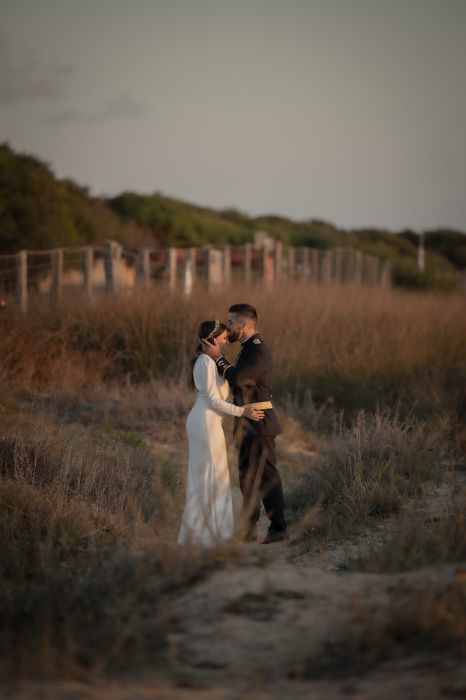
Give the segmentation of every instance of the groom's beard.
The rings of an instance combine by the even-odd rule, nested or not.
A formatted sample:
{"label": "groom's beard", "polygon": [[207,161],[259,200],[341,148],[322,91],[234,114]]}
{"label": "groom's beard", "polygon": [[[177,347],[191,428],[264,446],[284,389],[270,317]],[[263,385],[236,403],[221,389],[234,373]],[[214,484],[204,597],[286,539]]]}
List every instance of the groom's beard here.
{"label": "groom's beard", "polygon": [[235,342],[239,339],[240,334],[239,332],[231,331],[231,329],[228,333],[228,340],[230,343],[234,343]]}

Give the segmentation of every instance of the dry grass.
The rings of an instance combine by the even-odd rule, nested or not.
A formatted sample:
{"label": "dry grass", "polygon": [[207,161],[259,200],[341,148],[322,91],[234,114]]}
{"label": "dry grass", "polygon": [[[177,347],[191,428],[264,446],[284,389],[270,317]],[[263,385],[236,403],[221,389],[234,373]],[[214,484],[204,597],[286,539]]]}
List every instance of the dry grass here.
{"label": "dry grass", "polygon": [[466,410],[463,387],[466,379],[466,299],[460,295],[447,296],[390,290],[294,285],[268,292],[259,288],[228,289],[219,295],[199,290],[189,301],[162,289],[151,294],[102,300],[90,305],[77,300],[57,309],[38,306],[25,321],[17,316],[2,317],[0,376],[17,386],[33,388],[81,388],[112,380],[138,382],[151,379],[176,381],[183,377],[186,359],[193,347],[198,323],[205,318],[225,318],[228,304],[245,298],[257,306],[260,316],[260,328],[272,347],[275,360],[275,395],[282,400],[292,397],[297,411],[315,421],[316,411],[330,402],[335,408],[350,411],[361,408],[372,411],[378,405],[396,405],[421,417],[440,413],[464,416]]}
{"label": "dry grass", "polygon": [[[240,562],[240,550],[233,544],[205,552],[176,546],[175,540],[183,505],[185,464],[176,452],[168,452],[139,432],[128,431],[130,396],[110,422],[107,414],[104,422],[55,424],[52,412],[4,416],[0,448],[2,521],[0,531],[0,595],[1,643],[9,649],[0,666],[3,677],[38,675],[84,677],[104,672],[125,673],[167,666],[167,633],[173,624],[169,614],[169,599],[173,588],[184,588],[213,569]],[[388,412],[371,417],[360,413],[353,426],[320,443],[319,468],[282,469],[289,507],[297,506],[296,515],[301,519],[314,498],[322,501],[321,488],[326,488],[325,523],[320,533],[341,532],[387,512],[414,492],[416,483],[436,475],[430,460],[442,448],[443,432],[430,431],[414,421],[401,425],[396,417]],[[154,423],[158,424],[164,407],[155,401],[154,413]],[[307,531],[309,547],[315,540],[315,529]],[[400,470],[387,468],[402,458]],[[94,417],[100,417],[96,404]]]}
{"label": "dry grass", "polygon": [[390,529],[383,537],[372,541],[350,560],[347,566],[348,570],[372,572],[377,573],[407,571],[429,566],[454,563],[466,564],[466,498],[463,492],[456,497],[452,494],[448,494],[444,502],[440,502],[440,509],[431,511],[421,507],[415,509],[411,507],[402,512]]}
{"label": "dry grass", "polygon": [[[440,479],[445,470],[459,465],[464,444],[466,356],[466,301],[463,297],[362,289],[297,285],[268,293],[259,289],[227,290],[221,295],[199,291],[192,300],[181,300],[165,291],[138,297],[102,300],[90,305],[75,301],[56,308],[37,307],[28,317],[2,316],[0,330],[0,418],[2,426],[0,445],[0,645],[9,651],[1,656],[0,672],[3,676],[47,674],[88,677],[89,672],[145,670],[166,662],[167,603],[172,587],[183,587],[217,567],[239,562],[239,550],[230,545],[203,552],[174,545],[183,505],[186,458],[184,422],[193,398],[184,386],[185,361],[193,347],[197,325],[204,318],[224,318],[228,304],[247,299],[259,308],[262,332],[271,345],[275,360],[274,399],[280,409],[285,432],[278,448],[290,519],[301,520],[305,545],[312,548],[317,539],[338,535],[400,509],[426,481]],[[417,542],[399,547],[399,558],[411,561]],[[431,561],[445,560],[434,546]],[[380,569],[390,567],[380,553]]]}
{"label": "dry grass", "polygon": [[463,582],[454,580],[445,586],[434,588],[410,582],[395,586],[384,604],[376,607],[367,605],[363,600],[354,605],[354,617],[352,623],[335,631],[334,638],[298,665],[290,669],[289,677],[295,679],[314,679],[322,677],[340,677],[348,676],[354,678],[378,665],[388,662],[393,673],[393,662],[399,661],[404,662],[409,658],[413,669],[427,667],[434,669],[447,661],[453,666],[461,664],[466,652],[466,590]]}
{"label": "dry grass", "polygon": [[[287,503],[303,522],[309,521],[309,526],[303,529],[302,538],[309,548],[314,546],[316,539],[334,537],[374,518],[398,511],[406,500],[415,496],[420,486],[427,481],[441,479],[446,470],[456,467],[459,459],[450,444],[450,424],[445,420],[424,422],[411,418],[403,419],[387,408],[372,414],[360,411],[347,426],[343,426],[319,448],[319,452],[305,463],[302,468],[287,484]],[[303,515],[305,510],[309,508],[309,516]]]}
{"label": "dry grass", "polygon": [[1,657],[0,672],[3,676],[22,675],[79,675],[112,669],[149,667],[162,663],[166,649],[166,592],[177,586],[185,586],[208,571],[233,561],[239,556],[234,547],[226,545],[210,551],[178,547],[174,541],[182,506],[181,467],[173,457],[151,449],[130,433],[72,426],[56,426],[39,414],[33,419],[25,417],[8,427],[4,420],[3,436],[0,440],[0,493],[1,515],[0,540],[0,645],[9,652]]}

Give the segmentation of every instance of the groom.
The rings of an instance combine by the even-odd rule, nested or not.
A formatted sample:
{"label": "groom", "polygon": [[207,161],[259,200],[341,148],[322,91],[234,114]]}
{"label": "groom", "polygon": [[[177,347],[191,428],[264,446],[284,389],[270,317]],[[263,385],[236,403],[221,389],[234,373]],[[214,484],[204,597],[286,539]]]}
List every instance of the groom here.
{"label": "groom", "polygon": [[259,519],[261,498],[270,522],[268,533],[262,544],[266,544],[288,539],[287,526],[284,515],[284,500],[281,478],[276,466],[275,437],[281,430],[276,414],[270,402],[271,395],[272,356],[269,348],[256,330],[257,320],[257,313],[254,307],[248,304],[236,304],[230,307],[227,324],[229,332],[228,337],[230,342],[241,341],[242,347],[235,365],[229,363],[215,343],[201,339],[205,351],[216,363],[218,371],[229,383],[232,388],[236,405],[245,405],[249,403],[259,403],[265,414],[261,422],[240,418],[235,420],[235,436],[239,444],[239,476],[240,486],[243,496],[243,512],[246,521],[243,539],[247,541],[257,541],[257,523]]}

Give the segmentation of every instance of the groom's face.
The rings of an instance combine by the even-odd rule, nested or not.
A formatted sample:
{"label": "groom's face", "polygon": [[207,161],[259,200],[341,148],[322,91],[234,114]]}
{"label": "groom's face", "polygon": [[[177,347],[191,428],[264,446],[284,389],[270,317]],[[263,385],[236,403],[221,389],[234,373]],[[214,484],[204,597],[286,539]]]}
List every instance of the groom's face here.
{"label": "groom's face", "polygon": [[230,343],[240,340],[243,334],[243,330],[245,325],[245,321],[235,313],[230,313],[228,317],[227,323],[228,331],[228,339]]}

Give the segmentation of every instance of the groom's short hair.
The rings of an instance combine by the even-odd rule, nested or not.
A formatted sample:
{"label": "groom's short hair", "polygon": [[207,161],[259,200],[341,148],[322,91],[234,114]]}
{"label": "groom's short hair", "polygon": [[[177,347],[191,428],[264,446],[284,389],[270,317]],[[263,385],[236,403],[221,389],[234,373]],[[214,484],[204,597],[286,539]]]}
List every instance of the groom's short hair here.
{"label": "groom's short hair", "polygon": [[254,306],[246,303],[242,303],[238,304],[234,304],[229,308],[229,312],[237,314],[243,317],[243,318],[247,318],[251,320],[255,323],[257,322],[257,312]]}

